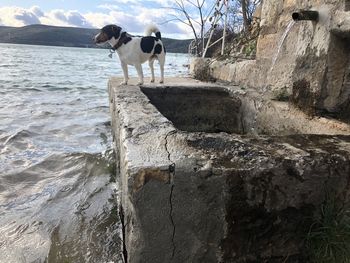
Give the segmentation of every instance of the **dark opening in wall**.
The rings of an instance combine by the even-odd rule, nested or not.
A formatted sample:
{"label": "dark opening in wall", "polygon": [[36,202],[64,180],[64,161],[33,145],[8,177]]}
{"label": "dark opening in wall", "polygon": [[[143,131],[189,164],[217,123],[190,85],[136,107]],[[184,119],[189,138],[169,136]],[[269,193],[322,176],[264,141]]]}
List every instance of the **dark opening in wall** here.
{"label": "dark opening in wall", "polygon": [[350,121],[350,39],[349,39],[332,34],[331,39],[331,43],[329,51],[328,60],[328,64],[327,77],[324,83],[323,94],[323,107],[330,115],[340,119]]}
{"label": "dark opening in wall", "polygon": [[202,132],[215,133],[222,132],[243,134],[244,130],[242,126],[240,106],[241,108],[241,101],[237,98],[231,97],[227,91],[221,89],[209,88],[193,88],[179,87],[153,88],[141,87],[142,92],[148,97],[150,101],[160,112],[164,116],[173,123],[176,128],[183,131],[192,132]]}
{"label": "dark opening in wall", "polygon": [[345,0],[345,11],[350,11],[350,0]]}
{"label": "dark opening in wall", "polygon": [[348,49],[347,56],[348,57],[346,66],[344,76],[342,91],[343,96],[345,96],[345,98],[344,102],[340,105],[341,109],[341,118],[346,119],[344,120],[350,121],[350,47],[349,49],[350,43],[350,39],[346,40],[346,46],[348,46],[347,51]]}

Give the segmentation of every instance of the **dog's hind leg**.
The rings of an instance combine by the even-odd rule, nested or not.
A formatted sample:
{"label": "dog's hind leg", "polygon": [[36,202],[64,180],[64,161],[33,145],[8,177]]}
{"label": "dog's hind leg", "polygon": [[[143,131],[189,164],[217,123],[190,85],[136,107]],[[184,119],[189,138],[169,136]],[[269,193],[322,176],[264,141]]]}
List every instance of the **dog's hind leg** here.
{"label": "dog's hind leg", "polygon": [[126,63],[122,62],[121,61],[121,66],[123,71],[124,79],[124,81],[119,84],[121,85],[127,85],[128,81],[128,67]]}
{"label": "dog's hind leg", "polygon": [[151,58],[149,60],[149,65],[151,72],[151,78],[150,82],[153,83],[155,81],[154,70],[154,60],[155,59]]}
{"label": "dog's hind leg", "polygon": [[135,64],[135,67],[137,71],[139,78],[139,80],[138,85],[142,85],[144,81],[143,82],[144,75],[143,77],[142,65],[140,64]]}
{"label": "dog's hind leg", "polygon": [[165,53],[160,53],[162,54],[158,55],[158,59],[160,66],[160,70],[161,76],[159,84],[160,82],[161,84],[164,83],[164,73],[165,57]]}

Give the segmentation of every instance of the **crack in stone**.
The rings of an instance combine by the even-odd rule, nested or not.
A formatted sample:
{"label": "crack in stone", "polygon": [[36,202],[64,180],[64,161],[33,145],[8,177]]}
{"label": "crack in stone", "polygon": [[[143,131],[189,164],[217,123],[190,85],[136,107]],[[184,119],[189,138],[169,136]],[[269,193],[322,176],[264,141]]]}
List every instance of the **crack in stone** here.
{"label": "crack in stone", "polygon": [[120,206],[119,209],[119,216],[121,221],[122,229],[122,244],[123,242],[122,253],[123,263],[127,263],[128,261],[128,252],[126,246],[126,229],[125,216],[124,211],[122,206]]}
{"label": "crack in stone", "polygon": [[175,167],[175,163],[171,160],[171,156],[170,152],[168,148],[168,136],[176,133],[176,130],[173,130],[166,134],[165,139],[165,148],[168,154],[168,160],[173,163],[170,165],[169,166],[169,171],[170,175],[169,182],[171,185],[170,195],[169,197],[170,211],[169,215],[170,219],[173,229],[171,240],[173,248],[172,251],[171,259],[173,259],[175,254],[175,250],[176,248],[174,240],[176,231],[176,228],[175,223],[173,219],[173,204],[172,202],[174,186]]}
{"label": "crack in stone", "polygon": [[171,259],[175,258],[174,257],[176,247],[175,244],[174,240],[176,229],[176,227],[173,219],[172,212],[173,214],[172,198],[174,186],[174,183],[171,187],[170,195],[169,199],[170,207],[170,218],[173,228],[172,239],[172,243],[173,247]]}
{"label": "crack in stone", "polygon": [[172,162],[171,157],[170,150],[169,152],[168,145],[168,136],[171,135],[175,134],[177,131],[175,130],[171,130],[173,131],[168,132],[165,137],[165,148],[168,155],[168,159],[171,163]]}

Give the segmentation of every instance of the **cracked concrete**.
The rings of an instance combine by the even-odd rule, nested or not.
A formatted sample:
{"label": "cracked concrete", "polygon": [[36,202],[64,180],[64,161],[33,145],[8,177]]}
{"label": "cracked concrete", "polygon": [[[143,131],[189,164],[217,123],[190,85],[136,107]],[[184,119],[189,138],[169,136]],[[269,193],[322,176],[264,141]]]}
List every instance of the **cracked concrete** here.
{"label": "cracked concrete", "polygon": [[[171,257],[171,261],[174,258],[176,246],[175,245],[174,239],[176,231],[176,228],[173,217],[173,205],[172,201],[174,188],[175,187],[174,182],[174,178],[176,174],[176,166],[173,162],[171,166],[169,166],[169,175],[170,177],[169,182],[171,185],[170,195],[169,197],[170,213],[169,215],[171,223],[173,227],[173,231],[171,240],[172,242],[173,248]],[[175,131],[171,131],[166,135],[165,140],[165,148],[168,154],[168,158],[170,162],[172,162],[171,158],[171,154],[168,148],[168,137],[170,134],[174,134],[177,132]]]}
{"label": "cracked concrete", "polygon": [[[239,87],[208,84],[184,78],[168,79],[166,86],[146,85],[146,89],[154,89],[149,97],[137,86],[118,86],[120,79],[112,78],[109,83],[110,104],[119,173],[120,195],[120,204],[124,213],[124,239],[127,262],[305,262],[304,238],[310,226],[308,220],[325,198],[325,189],[331,188],[342,201],[350,201],[350,192],[347,186],[350,180],[350,129],[348,125],[321,118],[309,119],[300,112],[282,103],[265,103],[251,90],[242,91]],[[221,111],[216,111],[216,115],[203,115],[200,110],[212,110],[221,96],[225,96],[226,105],[232,112],[238,122],[234,133],[220,132],[224,128]],[[171,118],[189,123],[176,128],[172,123]],[[192,121],[199,122],[202,131],[193,131]],[[165,104],[151,96],[163,96]],[[165,110],[169,119],[164,117],[159,110]],[[213,95],[217,100],[206,99],[207,95]],[[185,114],[181,116],[176,115],[176,110]],[[201,107],[204,100],[208,107]]]}

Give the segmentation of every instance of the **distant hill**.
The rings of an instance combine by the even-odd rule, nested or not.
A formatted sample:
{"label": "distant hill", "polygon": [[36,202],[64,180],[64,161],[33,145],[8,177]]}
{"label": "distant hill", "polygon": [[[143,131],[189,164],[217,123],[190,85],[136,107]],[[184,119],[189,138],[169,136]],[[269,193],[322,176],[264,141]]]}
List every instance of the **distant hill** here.
{"label": "distant hill", "polygon": [[[98,46],[93,44],[92,37],[98,33],[98,29],[79,28],[69,27],[61,27],[42,25],[28,25],[30,26],[18,27],[12,27],[0,26],[0,43],[26,44],[39,45],[56,46],[79,47],[93,48]],[[163,38],[163,42],[168,52],[175,53],[188,53],[188,47],[191,41],[190,39],[186,40],[182,40]]]}

